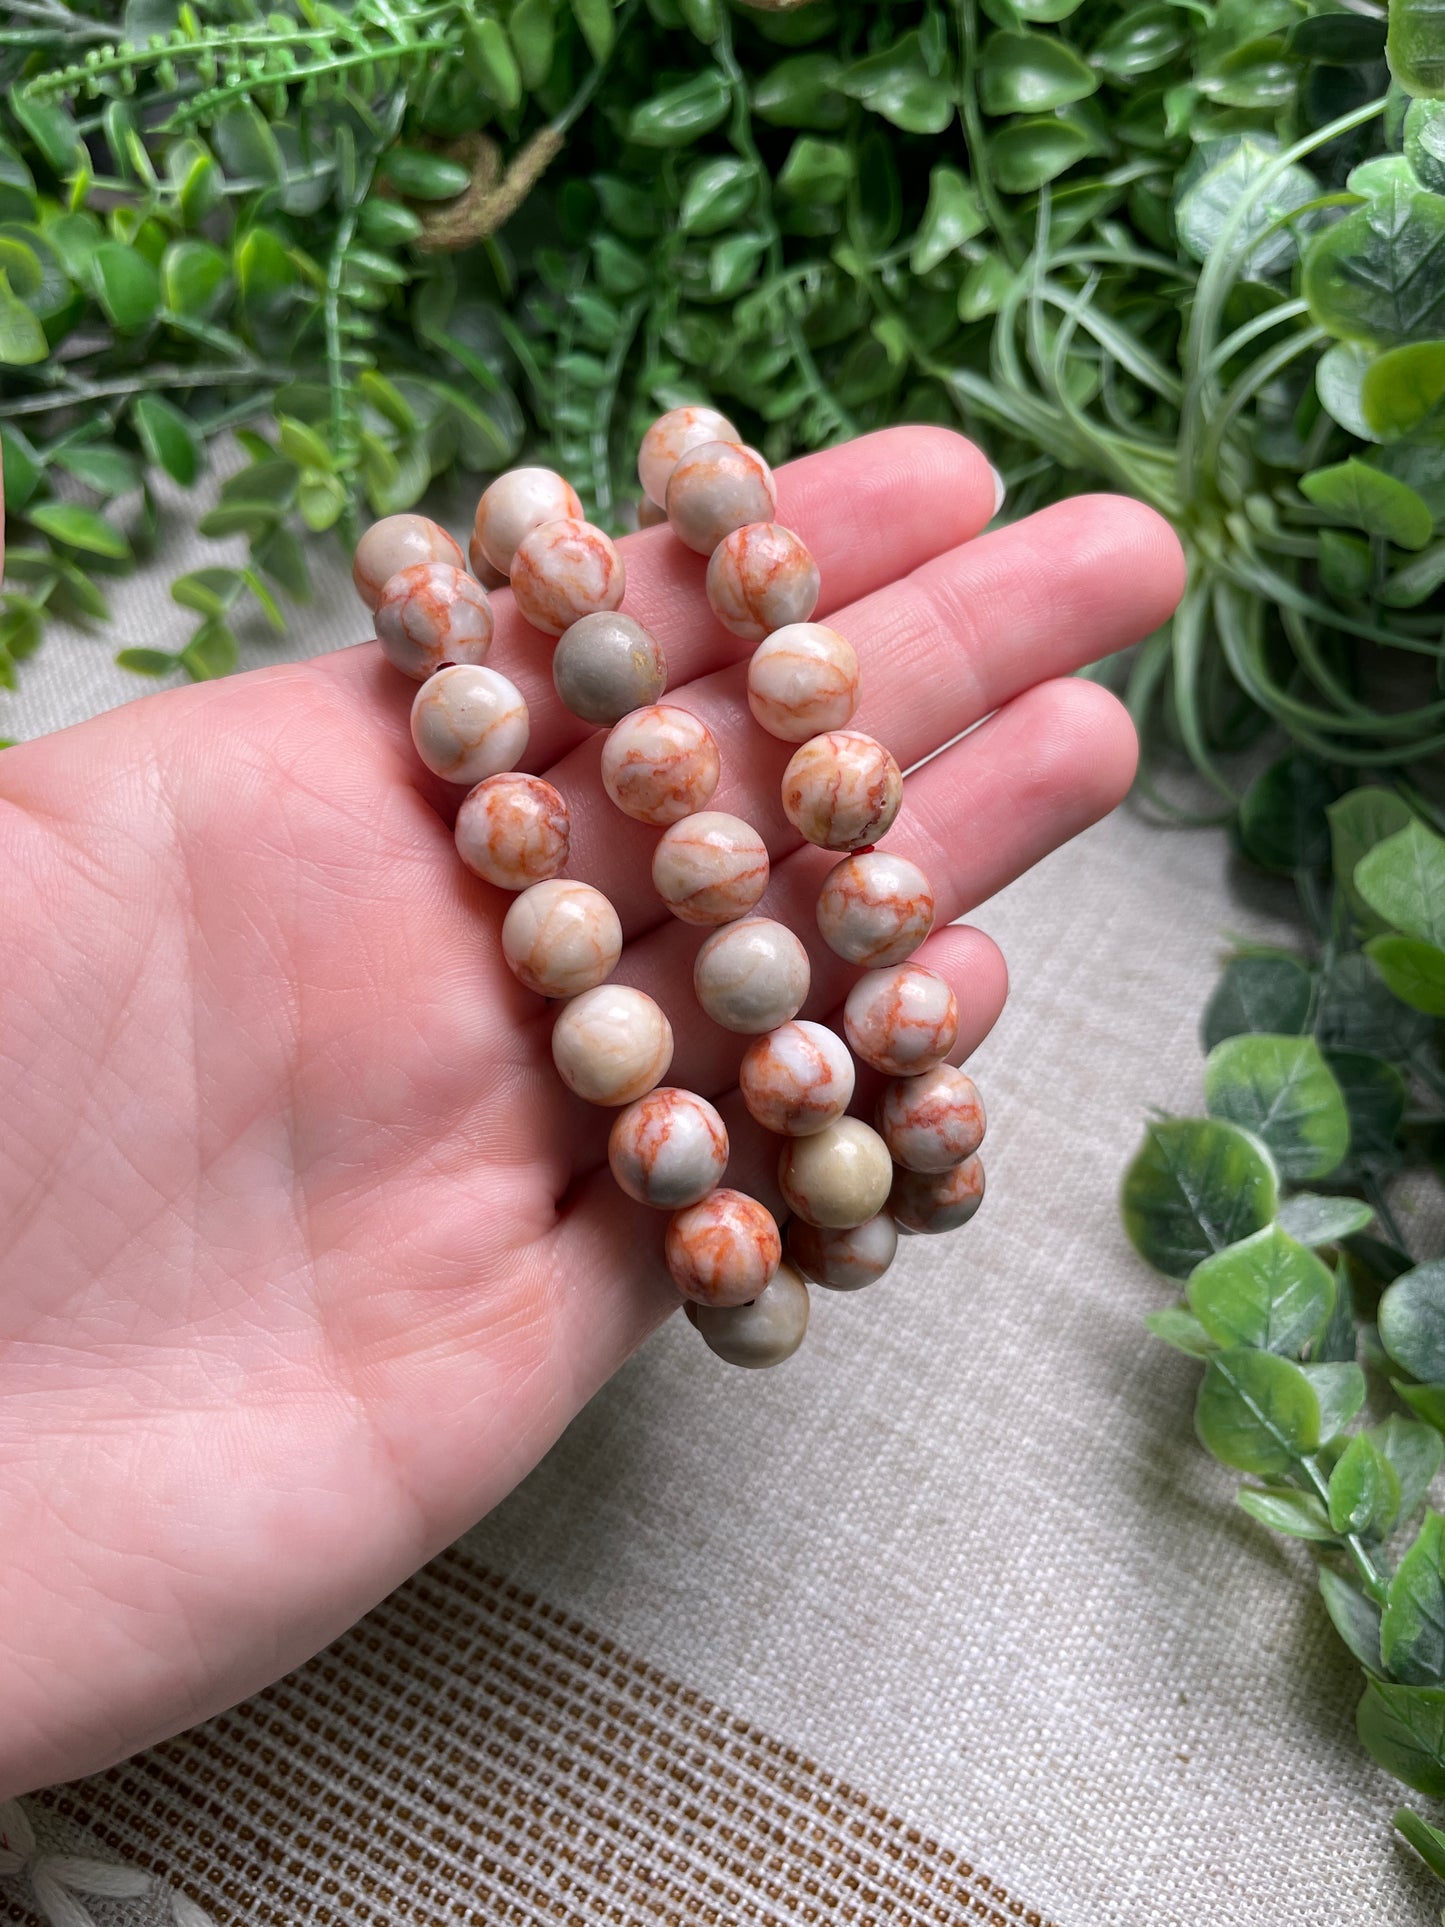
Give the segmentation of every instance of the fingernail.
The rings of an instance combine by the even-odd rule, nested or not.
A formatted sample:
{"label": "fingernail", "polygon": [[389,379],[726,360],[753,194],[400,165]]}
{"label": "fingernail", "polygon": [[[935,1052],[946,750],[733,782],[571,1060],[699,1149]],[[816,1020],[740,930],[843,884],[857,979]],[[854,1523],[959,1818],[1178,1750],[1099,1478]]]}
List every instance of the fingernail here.
{"label": "fingernail", "polygon": [[996,517],[1006,498],[1007,488],[1005,480],[1001,472],[994,465],[988,464],[994,483],[994,503],[993,512]]}

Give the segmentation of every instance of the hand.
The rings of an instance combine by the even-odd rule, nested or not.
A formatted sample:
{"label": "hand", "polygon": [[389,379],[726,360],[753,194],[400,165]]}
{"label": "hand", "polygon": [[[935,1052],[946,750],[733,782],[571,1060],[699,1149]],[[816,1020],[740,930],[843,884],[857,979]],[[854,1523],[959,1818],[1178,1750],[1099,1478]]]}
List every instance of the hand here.
{"label": "hand", "polygon": [[[0,756],[0,846],[7,883],[0,935],[0,1224],[0,1646],[5,1652],[0,1798],[98,1769],[239,1699],[309,1656],[498,1501],[678,1299],[661,1264],[662,1220],[619,1195],[604,1164],[609,1117],[566,1094],[549,1061],[550,1010],[513,980],[498,954],[505,898],[463,870],[448,829],[460,792],[425,775],[407,736],[411,689],[371,645],[151,697]],[[1165,618],[1183,586],[1180,550],[1164,522],[1124,499],[1077,498],[974,541],[993,511],[993,477],[977,450],[945,431],[901,428],[797,462],[780,474],[781,514],[819,558],[825,616],[858,647],[865,691],[857,720],[907,766],[980,724],[912,778],[889,846],[917,858],[936,888],[940,926],[919,954],[957,989],[964,1058],[998,1018],[1007,983],[999,951],[976,929],[945,926],[1115,805],[1134,774],[1134,732],[1112,696],[1068,672],[1147,633]],[[618,976],[652,991],[673,1015],[679,1048],[668,1079],[718,1098],[735,1134],[729,1182],[772,1199],[770,1147],[728,1098],[743,1045],[695,1011],[689,969],[701,935],[664,915],[648,880],[654,832],[620,817],[600,790],[597,739],[558,706],[546,647],[500,594],[494,662],[522,686],[534,719],[529,763],[564,791],[574,819],[572,872],[608,892],[629,938]],[[723,748],[717,803],[762,828],[776,863],[765,908],[807,937],[816,969],[808,1016],[835,1015],[850,976],[814,939],[812,906],[827,853],[797,846],[777,803],[786,746],[762,734],[740,700],[748,645],[713,624],[702,597],[703,563],[660,528],[627,538],[628,608],[665,642],[676,700],[706,716]]]}

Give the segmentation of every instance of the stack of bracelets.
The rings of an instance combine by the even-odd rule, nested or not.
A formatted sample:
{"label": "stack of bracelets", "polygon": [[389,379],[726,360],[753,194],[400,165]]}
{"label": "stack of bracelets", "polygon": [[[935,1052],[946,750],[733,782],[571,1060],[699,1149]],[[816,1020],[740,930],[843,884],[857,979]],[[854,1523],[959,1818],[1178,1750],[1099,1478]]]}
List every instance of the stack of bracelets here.
{"label": "stack of bracelets", "polygon": [[[902,805],[902,772],[886,747],[848,726],[860,699],[856,652],[834,629],[813,621],[820,571],[802,540],[778,522],[771,470],[715,409],[674,408],[647,431],[639,457],[644,523],[666,521],[686,547],[707,557],[706,598],[722,626],[757,646],[747,669],[747,703],[761,728],[796,748],[782,776],[782,808],[804,840],[840,855],[817,896],[816,926],[831,951],[863,971],[846,996],[842,1036],[798,1015],[811,989],[808,951],[785,924],[753,914],[770,881],[764,839],[743,819],[707,808],[722,774],[718,744],[702,719],[664,700],[668,667],[657,639],[623,612],[624,561],[561,475],[533,466],[504,473],[480,496],[467,560],[447,532],[419,514],[394,515],[370,527],[357,548],[353,576],[389,662],[420,685],[411,708],[411,736],[428,770],[467,789],[455,820],[456,849],[470,872],[513,896],[499,933],[506,964],[529,991],[564,1001],[551,1034],[557,1074],[584,1101],[618,1110],[607,1145],[612,1176],[630,1199],[669,1213],[664,1258],[693,1322],[715,1354],[738,1366],[768,1366],[792,1356],[807,1330],[810,1282],[842,1292],[872,1284],[892,1263],[899,1230],[939,1233],[967,1222],[983,1198],[983,1109],[971,1078],[947,1062],[959,1031],[956,997],[943,977],[908,959],[932,929],[935,902],[926,877],[910,860],[875,848]],[[494,628],[488,589],[509,581],[520,615],[555,642],[553,677],[560,700],[581,720],[607,729],[600,770],[608,797],[626,816],[659,828],[651,872],[659,897],[682,922],[711,930],[695,954],[696,1002],[724,1030],[752,1037],[737,1074],[743,1103],[758,1124],[782,1138],[777,1184],[789,1210],[786,1262],[778,1223],[762,1202],[724,1185],[729,1132],[712,1102],[663,1082],[673,1057],[673,1026],[652,996],[609,980],[624,945],[618,913],[600,890],[566,876],[571,827],[566,799],[544,779],[518,771],[529,737],[528,705],[515,685],[486,663]],[[851,1114],[856,1058],[886,1076],[872,1126]]]}

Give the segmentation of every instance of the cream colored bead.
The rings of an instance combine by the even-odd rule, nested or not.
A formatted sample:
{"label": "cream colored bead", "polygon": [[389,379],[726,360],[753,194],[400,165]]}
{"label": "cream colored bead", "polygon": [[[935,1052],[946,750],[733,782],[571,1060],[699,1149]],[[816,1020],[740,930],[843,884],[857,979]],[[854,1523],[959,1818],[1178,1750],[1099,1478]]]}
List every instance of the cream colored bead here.
{"label": "cream colored bead", "polygon": [[774,1275],[781,1259],[781,1240],[775,1220],[762,1203],[736,1190],[719,1188],[673,1217],[665,1238],[665,1258],[672,1276],[683,1297],[702,1304],[728,1306],[745,1304],[759,1296]]}
{"label": "cream colored bead", "polygon": [[433,773],[455,783],[473,785],[492,775],[513,770],[526,749],[530,728],[528,708],[517,687],[493,669],[470,665],[451,665],[440,670],[419,687],[411,709],[411,733],[419,757]]}
{"label": "cream colored bead", "polygon": [[496,568],[487,558],[474,529],[468,543],[467,558],[472,572],[482,586],[490,592],[506,586],[509,577],[501,570]]}
{"label": "cream colored bead", "polygon": [[366,607],[375,611],[385,585],[394,575],[413,565],[434,562],[445,563],[461,570],[466,561],[457,542],[435,522],[424,516],[408,513],[387,517],[367,528],[355,550],[352,572],[354,586]]}
{"label": "cream colored bead", "polygon": [[684,1309],[710,1349],[725,1362],[744,1368],[766,1368],[783,1362],[797,1351],[807,1331],[809,1304],[808,1287],[791,1266],[783,1262],[761,1294],[749,1304],[737,1307],[703,1306],[688,1302]]}
{"label": "cream colored bead", "polygon": [[561,877],[533,885],[516,898],[504,918],[501,935],[504,958],[525,987],[551,997],[571,997],[604,981],[615,967],[622,949],[622,930],[616,911],[603,893],[584,883]]}
{"label": "cream colored bead", "polygon": [[636,1201],[671,1212],[696,1203],[720,1182],[729,1156],[728,1132],[716,1108],[697,1094],[673,1087],[661,1087],[628,1106],[615,1121],[609,1136],[609,1164],[618,1186]]}
{"label": "cream colored bead", "polygon": [[751,918],[720,928],[701,946],[694,963],[694,991],[701,1006],[712,1020],[731,1032],[750,1036],[768,1031],[796,1015],[807,998],[810,986],[810,966],[807,951],[795,934],[780,922],[765,918]]}
{"label": "cream colored bead", "polygon": [[[828,732],[841,732],[854,713],[859,699],[859,661],[850,643],[825,624],[804,621],[780,628],[761,642],[748,664],[747,697],[754,718],[768,733],[784,741],[801,743],[817,736],[832,744]],[[869,767],[851,747],[840,755],[833,744],[834,766],[845,769],[852,778],[864,777],[868,785],[870,822],[879,796],[892,796],[891,756],[886,764],[875,758]],[[832,804],[829,820],[832,824],[838,805]],[[803,770],[812,767],[812,759],[804,759]],[[871,744],[872,738],[860,737],[859,742]]]}
{"label": "cream colored bead", "polygon": [[787,625],[806,624],[816,607],[821,587],[819,569],[810,551],[794,532],[775,522],[750,523],[726,536],[710,556],[706,579],[706,594],[714,613],[728,631],[756,642]]}
{"label": "cream colored bead", "polygon": [[696,552],[708,557],[726,536],[749,523],[773,521],[778,503],[771,472],[760,453],[739,443],[715,441],[692,449],[677,462],[667,487],[668,520],[678,537]]}
{"label": "cream colored bead", "polygon": [[411,565],[388,579],[375,610],[376,635],[384,654],[393,666],[412,679],[423,682],[445,663],[481,665],[489,653],[495,624],[488,594],[470,575],[446,562]]}
{"label": "cream colored bead", "polygon": [[890,1216],[883,1212],[854,1227],[831,1229],[812,1226],[796,1216],[789,1221],[787,1243],[789,1258],[809,1281],[835,1291],[854,1291],[872,1284],[887,1271],[895,1256],[898,1240],[897,1227]]}
{"label": "cream colored bead", "polygon": [[570,814],[562,794],[541,778],[517,772],[490,776],[474,788],[461,803],[455,826],[455,840],[462,862],[478,876],[497,887],[515,892],[558,875],[567,863],[570,843]]}
{"label": "cream colored bead", "polygon": [[505,576],[510,575],[517,546],[540,524],[561,518],[583,518],[584,510],[579,496],[563,477],[544,467],[520,467],[498,476],[480,496],[475,514],[473,532],[475,547],[489,564]]}
{"label": "cream colored bead", "polygon": [[926,1174],[899,1169],[896,1173],[889,1204],[890,1212],[900,1226],[917,1233],[940,1233],[956,1229],[970,1220],[982,1203],[985,1186],[982,1162],[976,1154],[940,1173]]}
{"label": "cream colored bead", "polygon": [[790,1209],[810,1224],[832,1228],[857,1226],[879,1213],[887,1201],[894,1171],[884,1141],[871,1127],[855,1117],[845,1116],[815,1135],[788,1139],[778,1164],[778,1184]]}
{"label": "cream colored bead", "polygon": [[985,1114],[979,1091],[965,1072],[944,1062],[919,1075],[896,1078],[886,1086],[877,1103],[875,1122],[897,1164],[915,1172],[931,1174],[946,1171],[977,1150],[985,1135]]}
{"label": "cream colored bead", "polygon": [[673,1031],[665,1014],[653,999],[635,988],[606,982],[575,997],[562,1008],[554,1024],[551,1043],[554,1063],[563,1082],[580,1098],[605,1108],[631,1103],[655,1087],[665,1075],[673,1056]]}
{"label": "cream colored bead", "polygon": [[804,839],[825,848],[843,851],[854,850],[877,841],[890,828],[902,804],[902,774],[893,756],[871,737],[851,730],[832,730],[803,743],[787,764],[781,783],[782,808]]}
{"label": "cream colored bead", "polygon": [[807,1136],[826,1129],[843,1116],[854,1093],[855,1065],[843,1040],[823,1025],[806,1020],[786,1022],[754,1042],[744,1054],[738,1072],[741,1095],[750,1115],[767,1130],[786,1136]]}
{"label": "cream colored bead", "polygon": [[601,772],[605,789],[618,808],[633,818],[662,828],[706,807],[721,778],[720,752],[712,733],[697,716],[674,705],[662,703],[636,710],[619,721],[608,734],[602,749]]}
{"label": "cream colored bead", "polygon": [[625,569],[620,552],[602,530],[576,517],[549,521],[532,530],[516,548],[511,571],[511,585],[519,612],[535,629],[557,637],[587,615],[617,610],[625,592]]}
{"label": "cream colored bead", "polygon": [[870,971],[852,986],[844,1007],[844,1026],[849,1045],[862,1061],[892,1077],[923,1076],[945,1060],[956,1044],[959,1018],[957,1000],[949,983],[935,972],[914,962]]}
{"label": "cream colored bead", "polygon": [[819,931],[832,950],[846,961],[871,969],[900,963],[922,943],[932,929],[935,907],[932,891],[922,871],[908,859],[883,851],[870,851],[846,857],[829,872],[818,897],[816,916]]}
{"label": "cream colored bead", "polygon": [[682,922],[703,925],[722,925],[744,917],[765,893],[769,877],[769,858],[761,836],[744,820],[722,812],[698,811],[672,824],[658,841],[653,855],[652,879],[659,896]]}
{"label": "cream colored bead", "polygon": [[638,476],[647,499],[659,513],[656,519],[666,520],[665,504],[667,487],[678,461],[693,448],[715,442],[739,443],[742,439],[731,421],[714,408],[698,405],[684,405],[669,411],[655,421],[643,437],[638,456]]}

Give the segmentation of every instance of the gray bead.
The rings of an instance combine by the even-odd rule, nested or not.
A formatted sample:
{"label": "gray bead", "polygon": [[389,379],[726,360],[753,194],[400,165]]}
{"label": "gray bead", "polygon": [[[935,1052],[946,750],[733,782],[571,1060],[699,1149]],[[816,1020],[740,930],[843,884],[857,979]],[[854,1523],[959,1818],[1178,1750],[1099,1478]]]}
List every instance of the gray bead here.
{"label": "gray bead", "polygon": [[664,652],[654,637],[634,619],[618,612],[602,611],[586,615],[567,628],[558,641],[553,658],[553,676],[558,695],[567,708],[585,722],[611,726],[633,710],[655,703],[666,688],[667,668]]}
{"label": "gray bead", "polygon": [[810,1295],[806,1285],[793,1266],[783,1262],[759,1297],[742,1306],[708,1306],[687,1301],[685,1311],[712,1351],[727,1363],[748,1368],[765,1368],[784,1361],[798,1349],[807,1330]]}

